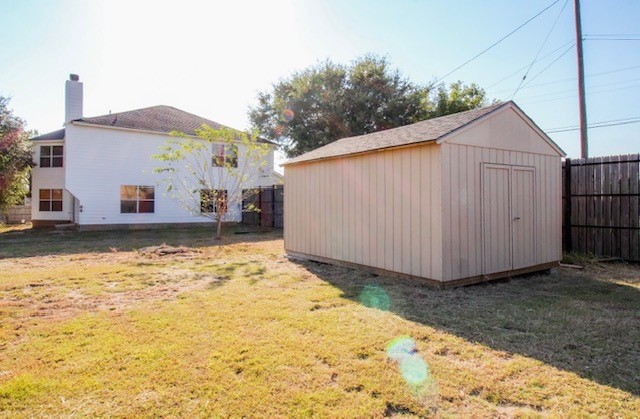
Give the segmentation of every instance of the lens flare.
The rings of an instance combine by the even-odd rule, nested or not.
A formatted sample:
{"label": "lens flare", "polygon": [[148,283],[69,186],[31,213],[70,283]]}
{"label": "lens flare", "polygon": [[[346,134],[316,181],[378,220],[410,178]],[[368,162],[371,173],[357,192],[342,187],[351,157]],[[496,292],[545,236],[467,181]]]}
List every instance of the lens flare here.
{"label": "lens flare", "polygon": [[417,349],[414,342],[411,338],[406,336],[402,336],[393,340],[387,347],[387,353],[388,357],[395,361],[401,361],[406,357],[415,353],[416,353]]}
{"label": "lens flare", "polygon": [[426,363],[418,353],[414,353],[405,357],[399,364],[401,373],[408,384],[415,386],[423,384],[427,379],[429,375]]}
{"label": "lens flare", "polygon": [[389,296],[383,288],[378,285],[365,285],[359,296],[359,300],[364,306],[372,308],[376,308],[384,311],[388,311],[390,307],[390,300]]}
{"label": "lens flare", "polygon": [[435,392],[435,383],[430,375],[428,366],[417,350],[414,340],[407,336],[402,336],[393,340],[387,347],[387,354],[389,358],[399,363],[399,368],[402,376],[413,391],[418,395],[424,396]]}
{"label": "lens flare", "polygon": [[282,111],[282,118],[287,122],[291,122],[293,119],[295,115],[294,111],[292,110],[287,108]]}

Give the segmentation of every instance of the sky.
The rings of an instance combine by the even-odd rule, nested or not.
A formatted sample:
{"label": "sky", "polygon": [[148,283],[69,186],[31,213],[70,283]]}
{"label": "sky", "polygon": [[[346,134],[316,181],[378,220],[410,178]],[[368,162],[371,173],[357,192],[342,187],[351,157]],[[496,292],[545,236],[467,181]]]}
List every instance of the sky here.
{"label": "sky", "polygon": [[[328,59],[344,65],[367,53],[383,55],[411,81],[420,84],[432,83],[481,52],[550,5],[546,11],[476,59],[444,78],[446,84],[457,80],[482,86],[490,99],[513,100],[572,158],[580,156],[579,131],[553,132],[578,126],[577,78],[573,0],[471,0],[298,0],[227,1],[59,0],[0,0],[0,96],[10,96],[14,113],[27,121],[29,128],[44,133],[61,128],[64,117],[64,82],[72,72],[84,83],[84,116],[95,116],[162,104],[172,106],[238,129],[249,129],[248,108],[256,103],[257,94],[294,72]],[[588,120],[589,124],[637,121],[640,117],[640,0],[581,0]],[[640,122],[589,129],[590,156],[640,153]]]}

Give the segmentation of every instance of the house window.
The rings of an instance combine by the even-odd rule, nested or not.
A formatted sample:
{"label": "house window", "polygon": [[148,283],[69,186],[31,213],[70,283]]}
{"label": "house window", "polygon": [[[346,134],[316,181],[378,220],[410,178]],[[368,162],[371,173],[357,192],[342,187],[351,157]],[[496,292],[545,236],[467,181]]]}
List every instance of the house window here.
{"label": "house window", "polygon": [[238,161],[238,155],[237,146],[235,145],[213,144],[213,167],[222,167],[228,165],[231,167],[237,167]]}
{"label": "house window", "polygon": [[63,194],[62,189],[39,189],[39,211],[44,211],[51,212],[49,211],[60,212],[63,210]]}
{"label": "house window", "polygon": [[154,213],[154,186],[148,186],[126,185],[121,185],[120,189],[121,201],[121,213]]}
{"label": "house window", "polygon": [[222,214],[227,213],[227,190],[221,190],[203,189],[200,190],[201,206],[201,213],[217,213],[219,209]]}
{"label": "house window", "polygon": [[63,146],[40,146],[40,167],[46,168],[47,167],[63,167]]}

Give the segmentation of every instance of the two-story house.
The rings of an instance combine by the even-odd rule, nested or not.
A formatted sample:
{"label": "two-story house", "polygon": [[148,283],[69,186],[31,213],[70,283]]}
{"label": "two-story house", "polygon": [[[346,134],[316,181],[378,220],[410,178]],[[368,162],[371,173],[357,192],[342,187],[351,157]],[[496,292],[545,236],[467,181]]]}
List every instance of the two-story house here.
{"label": "two-story house", "polygon": [[[165,187],[161,181],[162,175],[153,171],[160,165],[153,157],[170,137],[170,132],[178,131],[195,138],[195,130],[205,124],[217,129],[223,126],[215,122],[168,106],[159,106],[93,117],[83,117],[83,86],[77,75],[71,75],[65,86],[65,123],[62,129],[33,138],[35,166],[32,175],[32,220],[35,227],[71,223],[76,225],[80,230],[119,227],[146,227],[164,225],[214,222],[210,219],[186,209],[181,204],[164,193]],[[269,143],[266,168],[255,167],[247,188],[270,186],[281,182],[281,175],[274,171],[274,144]],[[240,221],[242,209],[240,204],[227,210],[224,221]],[[235,158],[242,164],[243,149],[238,145]],[[213,167],[213,171],[226,169]]]}

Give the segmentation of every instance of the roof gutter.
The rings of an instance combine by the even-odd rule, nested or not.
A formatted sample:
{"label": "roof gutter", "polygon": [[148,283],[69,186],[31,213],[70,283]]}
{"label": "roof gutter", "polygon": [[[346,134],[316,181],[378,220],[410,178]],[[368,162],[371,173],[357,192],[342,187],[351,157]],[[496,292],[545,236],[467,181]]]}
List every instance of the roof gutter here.
{"label": "roof gutter", "polygon": [[[98,128],[119,130],[123,131],[140,133],[153,134],[158,134],[167,136],[172,137],[170,132],[148,130],[120,127],[106,125],[92,124],[76,120],[68,123],[68,125],[73,125],[83,127]],[[195,135],[182,133],[187,137],[195,139],[203,139]],[[274,143],[266,140],[259,139],[263,141],[268,144],[274,146],[278,145]]]}

